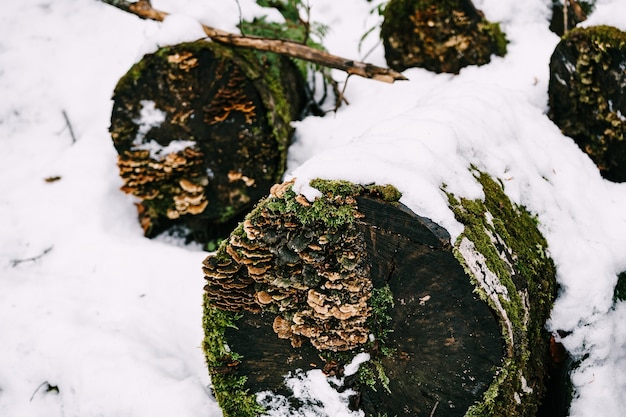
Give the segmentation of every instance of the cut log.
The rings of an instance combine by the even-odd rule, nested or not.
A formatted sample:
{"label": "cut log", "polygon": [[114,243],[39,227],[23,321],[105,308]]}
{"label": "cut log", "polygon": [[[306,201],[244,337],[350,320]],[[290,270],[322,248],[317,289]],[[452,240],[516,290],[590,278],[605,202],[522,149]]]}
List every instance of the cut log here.
{"label": "cut log", "polygon": [[616,182],[626,182],[626,95],[623,90],[626,83],[626,33],[610,26],[596,26],[585,28],[577,28],[568,33],[555,48],[550,61],[549,100],[549,116],[560,128],[564,134],[572,138],[578,145],[597,165],[603,177]]}
{"label": "cut log", "polygon": [[413,67],[424,68],[437,73],[459,73],[460,69],[469,65],[482,65],[490,62],[492,53],[503,57],[506,53],[506,39],[498,24],[488,22],[481,11],[477,10],[470,0],[437,1],[429,0],[391,0],[385,7],[381,35],[383,41],[387,63],[392,68],[399,71]]}
{"label": "cut log", "polygon": [[118,163],[124,191],[140,198],[139,216],[146,235],[151,237],[165,230],[183,227],[190,238],[203,243],[228,234],[254,203],[267,194],[270,186],[282,177],[286,161],[286,152],[292,132],[289,122],[300,117],[305,97],[302,78],[295,66],[286,58],[247,51],[237,51],[209,42],[199,41],[159,49],[156,53],[146,55],[121,78],[115,89],[110,131],[116,149],[119,155]]}
{"label": "cut log", "polygon": [[543,328],[556,293],[555,270],[534,219],[524,210],[511,204],[498,184],[482,173],[477,175],[485,191],[485,201],[460,200],[450,195],[450,206],[466,229],[454,243],[444,228],[398,204],[399,194],[392,186],[360,186],[344,182],[316,180],[311,184],[323,194],[312,203],[292,190],[292,183],[279,184],[246,218],[216,252],[204,261],[206,284],[204,324],[206,338],[203,345],[217,400],[226,416],[286,415],[286,411],[304,415],[304,410],[314,410],[324,417],[316,401],[295,388],[315,378],[325,380],[350,410],[363,410],[366,416],[535,416],[545,393],[545,365],[548,360],[549,336]]}

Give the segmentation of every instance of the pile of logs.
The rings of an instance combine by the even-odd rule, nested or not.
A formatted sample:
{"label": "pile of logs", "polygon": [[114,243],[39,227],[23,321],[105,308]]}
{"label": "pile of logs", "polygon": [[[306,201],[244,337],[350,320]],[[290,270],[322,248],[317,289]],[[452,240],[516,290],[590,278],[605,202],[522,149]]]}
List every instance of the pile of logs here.
{"label": "pile of logs", "polygon": [[[272,412],[280,396],[295,415],[308,405],[285,384],[285,375],[317,371],[333,382],[335,391],[349,398],[349,407],[371,416],[559,416],[567,412],[566,394],[558,390],[567,378],[564,351],[544,329],[556,294],[555,269],[534,218],[507,198],[498,182],[482,172],[473,172],[486,198],[472,201],[448,194],[449,208],[465,229],[454,242],[444,228],[399,203],[400,193],[391,185],[361,185],[340,181],[316,180],[311,184],[321,195],[313,201],[293,190],[293,182],[280,183],[292,132],[290,122],[299,117],[307,99],[302,77],[289,56],[387,82],[405,79],[398,71],[417,66],[436,72],[458,73],[463,66],[488,64],[493,54],[504,56],[507,42],[498,25],[488,22],[470,1],[391,0],[386,8],[381,33],[390,70],[337,57],[289,41],[241,36],[203,27],[213,42],[201,41],[162,48],[135,64],[115,87],[111,130],[124,191],[138,197],[139,219],[147,237],[176,228],[184,228],[187,238],[205,243],[225,237],[218,249],[205,258],[204,350],[215,393],[226,417],[252,417]],[[624,33],[608,26],[571,30],[557,46],[550,64],[550,118],[590,156],[607,179],[626,181],[624,133],[626,108],[624,96],[626,54]],[[167,14],[142,1],[106,1],[143,18],[163,20]],[[624,299],[624,280],[621,276],[615,297]],[[353,359],[362,358],[357,371]]]}

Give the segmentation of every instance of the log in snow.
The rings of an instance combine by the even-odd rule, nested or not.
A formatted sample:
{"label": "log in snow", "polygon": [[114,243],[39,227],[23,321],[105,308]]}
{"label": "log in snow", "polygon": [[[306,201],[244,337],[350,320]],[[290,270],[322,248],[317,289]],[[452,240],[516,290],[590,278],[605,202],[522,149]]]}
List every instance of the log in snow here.
{"label": "log in snow", "polygon": [[119,155],[118,163],[124,183],[123,190],[140,198],[139,216],[146,235],[151,236],[172,228],[183,229],[188,238],[204,243],[228,235],[254,203],[267,194],[271,185],[280,179],[284,171],[287,150],[293,130],[288,123],[300,116],[305,100],[303,81],[300,73],[290,60],[273,55],[264,56],[248,51],[238,51],[210,42],[200,41],[161,48],[155,53],[146,55],[123,76],[115,90],[110,132]]}
{"label": "log in snow", "polygon": [[262,201],[204,264],[206,280],[204,348],[216,396],[226,416],[287,415],[282,413],[317,409],[320,398],[308,398],[301,386],[321,380],[352,410],[363,410],[366,416],[535,416],[544,398],[549,339],[543,327],[556,293],[555,270],[533,216],[510,203],[500,185],[484,174],[475,173],[485,192],[485,201],[470,201],[449,196],[450,206],[466,230],[453,243],[445,230],[396,202],[401,195],[391,186],[361,186],[341,181],[316,180],[311,184],[322,193],[314,202],[294,192],[290,182],[273,187],[271,195]]}

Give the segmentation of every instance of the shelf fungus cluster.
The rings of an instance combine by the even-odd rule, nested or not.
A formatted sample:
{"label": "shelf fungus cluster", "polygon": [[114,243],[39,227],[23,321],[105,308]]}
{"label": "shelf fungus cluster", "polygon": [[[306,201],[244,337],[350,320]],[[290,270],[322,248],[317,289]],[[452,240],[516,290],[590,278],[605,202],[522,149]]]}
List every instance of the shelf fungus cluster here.
{"label": "shelf fungus cluster", "polygon": [[146,234],[151,226],[151,218],[158,216],[159,203],[165,206],[165,216],[169,219],[173,220],[187,214],[195,215],[202,213],[209,203],[204,190],[210,181],[202,169],[203,154],[196,149],[190,147],[178,152],[167,154],[162,160],[151,159],[149,150],[138,150],[126,152],[124,156],[118,156],[118,166],[120,174],[124,182],[123,191],[141,198],[143,202],[140,206],[140,220]]}
{"label": "shelf fungus cluster", "polygon": [[282,175],[292,131],[289,123],[300,116],[305,96],[299,71],[288,59],[274,58],[271,63],[253,52],[237,51],[209,42],[200,41],[165,47],[152,54],[147,54],[122,77],[115,88],[110,130],[112,139],[119,156],[118,165],[124,183],[122,190],[139,198],[139,217],[146,236],[151,237],[171,229],[186,230],[187,239],[205,243],[224,237]]}
{"label": "shelf fungus cluster", "polygon": [[[230,311],[270,312],[276,314],[272,327],[277,337],[290,340],[293,347],[300,347],[306,339],[318,350],[343,351],[352,349],[368,341],[369,330],[366,324],[370,311],[368,304],[372,289],[365,249],[365,240],[352,223],[346,223],[338,227],[329,226],[322,220],[314,220],[306,224],[299,218],[298,210],[310,210],[311,203],[301,196],[295,196],[288,186],[274,188],[273,193],[251,213],[214,256],[209,256],[204,263],[204,271],[207,281],[206,289],[209,302],[215,307]],[[334,202],[356,206],[355,198],[347,197]],[[293,211],[286,211],[285,203],[295,206]]]}

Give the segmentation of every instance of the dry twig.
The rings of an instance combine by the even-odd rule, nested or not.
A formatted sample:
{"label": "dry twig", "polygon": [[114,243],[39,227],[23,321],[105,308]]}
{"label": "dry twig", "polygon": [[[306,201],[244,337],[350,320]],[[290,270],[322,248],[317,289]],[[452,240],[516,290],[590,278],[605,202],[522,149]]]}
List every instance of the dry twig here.
{"label": "dry twig", "polygon": [[[384,68],[361,62],[342,58],[293,41],[277,39],[270,39],[254,36],[244,36],[228,32],[208,26],[202,25],[205,34],[215,42],[232,46],[270,52],[308,61],[323,66],[338,69],[346,72],[351,75],[355,75],[380,81],[392,83],[397,80],[408,80],[400,73],[388,68]],[[102,0],[104,2],[144,19],[163,21],[169,14],[153,8],[149,0],[140,0],[134,3],[124,0]]]}
{"label": "dry twig", "polygon": [[64,110],[62,110],[62,114],[69,130],[70,135],[72,139],[72,143],[76,143],[77,139],[74,132],[73,128],[66,111]]}
{"label": "dry twig", "polygon": [[33,262],[38,260],[50,252],[53,248],[53,246],[49,246],[51,247],[46,248],[42,253],[36,256],[28,258],[22,259],[12,259],[11,262],[11,267],[15,267],[21,263],[29,262]]}

